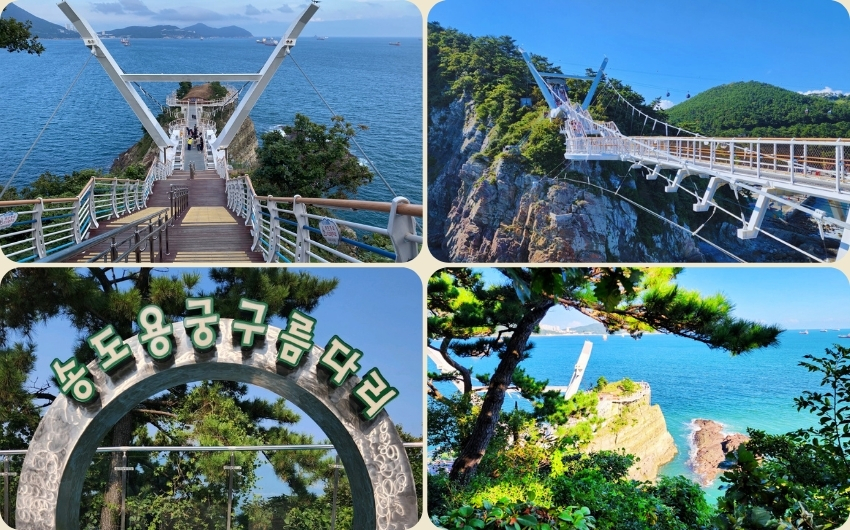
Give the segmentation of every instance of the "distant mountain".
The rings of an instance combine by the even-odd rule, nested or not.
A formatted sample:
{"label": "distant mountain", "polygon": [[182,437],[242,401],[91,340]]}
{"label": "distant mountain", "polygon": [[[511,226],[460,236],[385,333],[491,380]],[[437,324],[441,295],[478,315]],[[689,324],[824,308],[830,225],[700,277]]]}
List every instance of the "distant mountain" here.
{"label": "distant mountain", "polygon": [[248,30],[234,26],[230,26],[222,28],[213,28],[200,23],[182,29],[172,25],[140,26],[133,26],[110,30],[106,33],[119,37],[142,38],[221,38],[244,37],[251,37],[252,35]]}
{"label": "distant mountain", "polygon": [[850,137],[850,99],[832,94],[828,97],[802,94],[764,83],[751,81],[728,84],[712,88],[666,110],[671,124],[709,136],[751,137],[844,138]]}
{"label": "distant mountain", "polygon": [[250,37],[254,36],[250,32],[242,28],[235,26],[230,26],[219,28],[213,28],[201,23],[183,28],[183,31],[192,32],[199,36],[207,38],[214,37],[229,38]]}
{"label": "distant mountain", "polygon": [[57,39],[78,38],[79,34],[74,29],[68,30],[61,26],[50,22],[35,16],[24,10],[11,2],[0,15],[0,18],[13,18],[21,22],[28,21],[32,23],[31,33],[43,40],[44,39]]}

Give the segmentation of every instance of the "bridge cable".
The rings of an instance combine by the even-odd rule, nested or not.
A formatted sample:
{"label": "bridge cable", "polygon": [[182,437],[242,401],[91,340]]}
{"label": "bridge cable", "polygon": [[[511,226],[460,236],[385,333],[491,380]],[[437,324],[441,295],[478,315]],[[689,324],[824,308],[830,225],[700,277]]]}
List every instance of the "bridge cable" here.
{"label": "bridge cable", "polygon": [[73,88],[94,55],[95,54],[91,53],[65,93],[48,119],[19,164],[12,174],[0,193],[0,199],[3,196],[11,184],[13,180],[29,156],[40,139],[53,118]]}
{"label": "bridge cable", "polygon": [[137,82],[132,82],[139,90],[160,107],[160,112],[164,112],[165,110],[170,108],[161,104],[157,99],[146,90]]}
{"label": "bridge cable", "polygon": [[[759,227],[755,230],[778,242],[819,263],[824,263],[824,260],[821,259],[792,244],[791,244]],[[708,203],[733,218],[738,219],[733,213],[723,208],[713,199]],[[736,190],[733,190],[741,213],[740,221],[746,225],[746,218]],[[698,200],[700,200],[699,195],[680,185],[679,187],[685,192],[692,195]],[[660,174],[670,186],[674,183],[668,177],[661,173]],[[649,171],[650,168],[642,164],[640,165]]]}
{"label": "bridge cable", "polygon": [[731,252],[710,241],[704,237],[697,234],[693,231],[686,227],[678,224],[671,220],[649,209],[627,197],[614,192],[608,189],[598,185],[569,178],[563,176],[551,180],[564,180],[584,185],[588,185],[599,189],[604,192],[611,193],[659,219],[680,229],[694,236],[735,260],[741,263],[747,262]]}
{"label": "bridge cable", "polygon": [[[353,136],[350,140],[355,144],[366,159],[394,197],[398,197],[399,196],[388,182],[383,176],[372,161],[366,154],[355,138]],[[331,107],[307,75],[295,60],[291,53],[289,55],[293,62],[305,78],[328,109],[334,117],[338,115]]]}
{"label": "bridge cable", "polygon": [[[636,107],[616,90],[608,77],[606,75],[606,86],[616,94],[619,100],[626,104],[633,110],[646,117],[645,124],[647,119],[652,119],[656,122],[653,126],[653,130],[659,121],[645,113]],[[681,132],[697,137],[703,137],[703,135],[689,131],[668,123],[661,121],[662,124],[676,129]]]}

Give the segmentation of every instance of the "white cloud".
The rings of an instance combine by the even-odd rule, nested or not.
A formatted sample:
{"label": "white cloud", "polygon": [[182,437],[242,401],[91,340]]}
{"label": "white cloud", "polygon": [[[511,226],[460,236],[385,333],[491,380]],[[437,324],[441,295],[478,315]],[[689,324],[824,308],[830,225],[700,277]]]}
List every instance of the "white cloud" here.
{"label": "white cloud", "polygon": [[670,108],[675,105],[672,101],[663,99],[658,103],[657,107],[662,110],[665,110]]}
{"label": "white cloud", "polygon": [[840,90],[833,89],[827,86],[824,89],[799,92],[804,95],[820,95],[824,96],[835,95],[846,95],[850,94],[850,93]]}

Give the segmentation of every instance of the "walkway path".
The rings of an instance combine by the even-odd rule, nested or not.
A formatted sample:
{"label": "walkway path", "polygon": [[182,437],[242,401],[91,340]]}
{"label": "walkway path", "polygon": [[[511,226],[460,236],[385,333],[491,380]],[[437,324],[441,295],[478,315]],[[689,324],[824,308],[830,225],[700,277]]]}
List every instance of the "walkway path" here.
{"label": "walkway path", "polygon": [[[189,171],[175,171],[169,179],[157,182],[148,201],[148,207],[129,216],[100,224],[99,228],[91,230],[91,238],[170,206],[169,193],[171,186],[189,188],[189,209],[183,217],[177,220],[168,235],[170,254],[165,257],[165,262],[263,262],[262,253],[249,250],[253,240],[248,227],[226,208],[225,182],[213,171],[196,171],[194,179],[190,179]],[[88,250],[73,261],[84,262],[108,247],[107,242],[97,248]],[[149,262],[148,253],[142,253],[142,262]]]}

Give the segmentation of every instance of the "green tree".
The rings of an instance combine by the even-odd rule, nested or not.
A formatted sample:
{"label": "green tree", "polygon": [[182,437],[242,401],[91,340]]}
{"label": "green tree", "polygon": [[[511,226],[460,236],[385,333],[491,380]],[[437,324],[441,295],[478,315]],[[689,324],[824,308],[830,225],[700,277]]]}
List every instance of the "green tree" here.
{"label": "green tree", "polygon": [[679,270],[666,268],[644,269],[616,268],[564,268],[526,269],[498,269],[505,277],[504,284],[490,288],[511,290],[511,302],[521,305],[521,312],[512,314],[501,324],[510,336],[501,341],[478,341],[482,348],[480,354],[495,353],[500,360],[488,383],[488,388],[478,411],[475,424],[453,464],[450,479],[465,484],[475,475],[478,465],[485,454],[498,425],[506,393],[521,362],[529,357],[529,337],[548,311],[556,305],[574,309],[602,323],[609,332],[624,330],[636,337],[650,330],[686,337],[716,348],[727,350],[734,355],[775,344],[782,329],[732,317],[733,304],[720,294],[704,297],[698,293],[679,288],[674,281]]}
{"label": "green tree", "polygon": [[[92,268],[79,272],[72,269],[17,269],[8,274],[0,288],[0,379],[11,382],[9,394],[0,394],[0,400],[18,400],[7,421],[3,421],[3,449],[27,443],[37,421],[32,409],[34,400],[50,401],[55,397],[42,389],[32,392],[22,387],[33,364],[30,358],[38,346],[31,341],[35,324],[61,317],[67,318],[80,335],[73,353],[81,362],[93,361],[94,355],[84,338],[110,323],[125,340],[135,333],[135,318],[142,305],[157,304],[173,320],[184,314],[186,296],[205,296],[196,289],[200,276],[188,273],[170,277],[154,275],[151,269],[128,270],[107,268]],[[308,438],[290,432],[286,427],[298,418],[280,400],[274,404],[245,398],[246,386],[223,381],[220,391],[228,398],[220,404],[222,412],[208,418],[217,418],[218,424],[205,424],[204,399],[197,399],[204,385],[191,389],[184,385],[148,399],[114,426],[104,443],[115,446],[130,445],[135,436],[146,436],[145,424],[160,429],[164,437],[156,441],[171,443],[188,424],[199,441],[210,440],[209,436],[219,436],[235,444],[247,436],[270,443],[307,443]],[[237,301],[243,296],[267,302],[269,308],[267,319],[277,316],[286,317],[293,308],[310,311],[337,286],[337,280],[322,280],[302,272],[295,273],[280,269],[212,269],[209,274],[215,285],[216,309],[224,317],[238,317]],[[119,504],[121,487],[120,474],[113,469],[120,464],[120,455],[114,454],[102,478],[103,496],[88,500],[101,505],[100,527],[109,530],[117,527],[113,509]],[[273,458],[276,471],[294,488],[305,487],[292,471],[296,465],[309,471],[317,466],[315,460],[294,463],[290,454]],[[247,414],[248,423],[229,413],[235,407]],[[9,339],[18,335],[26,341],[9,347]],[[49,293],[53,296],[33,296],[33,293]],[[237,424],[253,426],[236,429]],[[222,416],[235,420],[222,421]]]}
{"label": "green tree", "polygon": [[25,51],[30,54],[35,54],[40,55],[44,50],[43,45],[38,42],[38,36],[31,36],[31,30],[32,24],[30,21],[20,22],[13,18],[0,18],[0,48],[4,48],[11,52],[18,52]]}
{"label": "green tree", "polygon": [[330,127],[312,122],[307,116],[296,114],[294,123],[284,127],[282,132],[272,131],[262,135],[262,145],[257,152],[259,167],[251,177],[258,195],[320,197],[345,198],[354,193],[362,185],[371,182],[372,174],[350,151],[350,143],[355,134],[355,127],[339,116],[334,116]]}
{"label": "green tree", "polygon": [[228,92],[226,87],[224,87],[219,81],[214,81],[210,83],[212,99],[221,99],[227,96]]}
{"label": "green tree", "polygon": [[179,82],[179,85],[176,94],[177,99],[183,99],[192,88],[192,83],[187,81]]}

